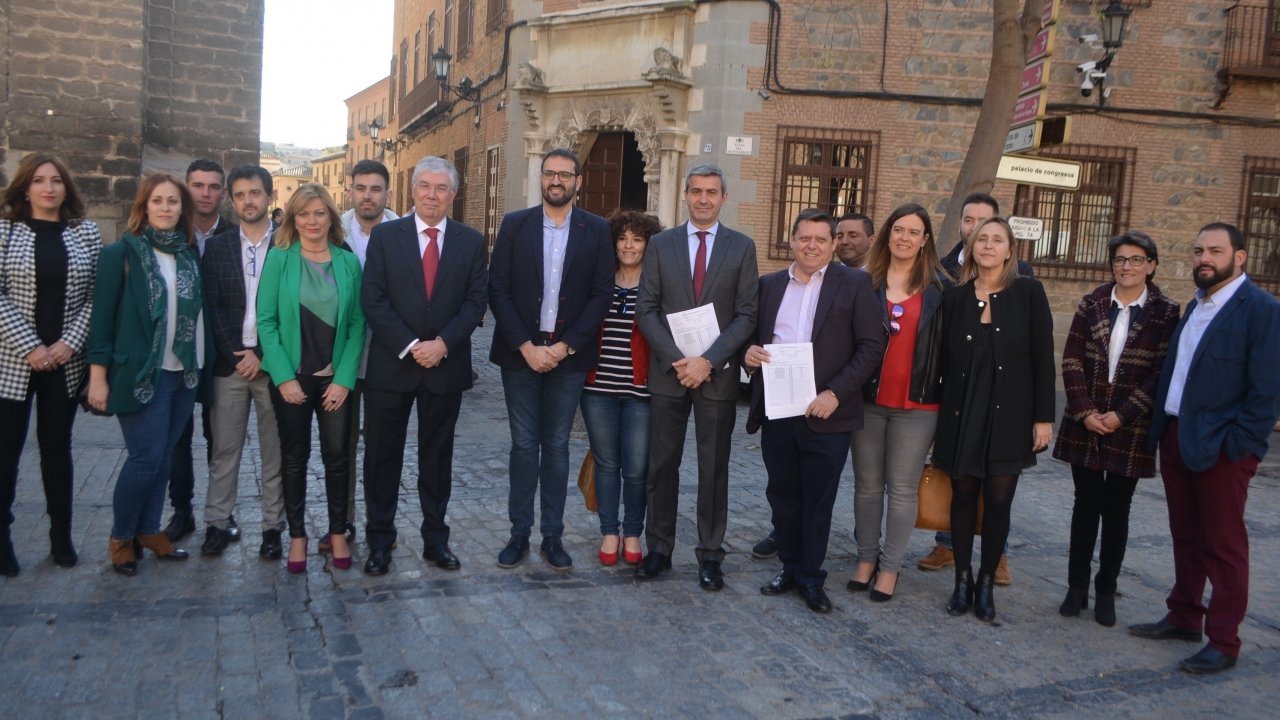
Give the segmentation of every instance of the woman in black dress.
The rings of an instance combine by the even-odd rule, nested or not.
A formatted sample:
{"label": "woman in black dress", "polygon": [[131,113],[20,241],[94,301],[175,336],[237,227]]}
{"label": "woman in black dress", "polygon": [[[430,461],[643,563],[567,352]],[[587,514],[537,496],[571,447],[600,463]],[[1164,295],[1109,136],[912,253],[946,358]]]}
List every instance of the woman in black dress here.
{"label": "woman in black dress", "polygon": [[[953,496],[951,518],[957,584],[946,609],[953,615],[965,614],[972,606],[979,620],[994,619],[993,578],[1009,532],[1010,510],[1020,472],[1036,464],[1035,453],[1044,450],[1050,441],[1054,416],[1055,366],[1053,351],[1052,316],[1044,289],[1037,280],[1017,275],[1017,252],[1009,224],[998,217],[980,222],[966,242],[965,260],[958,277],[959,285],[946,291],[943,302],[943,393],[932,462],[952,478]],[[976,588],[971,569],[973,542],[977,528],[979,494],[985,504],[981,528],[984,537]]]}

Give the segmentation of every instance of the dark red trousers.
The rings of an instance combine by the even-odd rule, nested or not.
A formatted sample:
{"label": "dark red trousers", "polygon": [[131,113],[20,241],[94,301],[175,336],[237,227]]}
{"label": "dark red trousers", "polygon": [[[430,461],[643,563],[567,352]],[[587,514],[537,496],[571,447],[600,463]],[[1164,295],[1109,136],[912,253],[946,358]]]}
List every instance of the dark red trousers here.
{"label": "dark red trousers", "polygon": [[[1175,586],[1166,601],[1169,621],[1181,628],[1204,631],[1209,639],[1209,645],[1229,656],[1238,656],[1241,644],[1237,631],[1245,616],[1249,589],[1249,547],[1244,515],[1249,484],[1260,460],[1252,454],[1237,463],[1222,455],[1214,466],[1204,472],[1193,472],[1184,465],[1178,442],[1178,423],[1171,419],[1160,445],[1160,467],[1167,497],[1176,573]],[[1212,594],[1207,609],[1203,601],[1206,580],[1212,584]]]}

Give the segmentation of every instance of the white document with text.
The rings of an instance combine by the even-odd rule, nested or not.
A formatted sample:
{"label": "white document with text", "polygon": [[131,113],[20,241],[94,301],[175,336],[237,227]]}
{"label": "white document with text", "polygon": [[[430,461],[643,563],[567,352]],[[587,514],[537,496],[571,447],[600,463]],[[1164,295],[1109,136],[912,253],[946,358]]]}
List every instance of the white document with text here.
{"label": "white document with text", "polygon": [[810,341],[805,343],[769,344],[762,346],[770,355],[770,361],[762,365],[766,417],[771,420],[804,415],[809,406],[817,396],[814,376],[813,345]]}
{"label": "white document with text", "polygon": [[668,314],[667,318],[674,342],[686,358],[702,356],[720,335],[720,328],[713,304],[708,304],[685,311]]}

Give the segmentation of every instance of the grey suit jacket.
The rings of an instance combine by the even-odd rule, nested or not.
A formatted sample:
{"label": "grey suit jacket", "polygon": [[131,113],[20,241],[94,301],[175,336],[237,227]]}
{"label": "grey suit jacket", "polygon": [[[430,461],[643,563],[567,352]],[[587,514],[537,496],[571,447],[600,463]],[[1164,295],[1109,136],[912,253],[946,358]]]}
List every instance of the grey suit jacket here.
{"label": "grey suit jacket", "polygon": [[690,391],[680,384],[673,363],[685,357],[674,342],[666,316],[710,303],[714,305],[721,333],[704,355],[713,368],[712,378],[694,391],[711,400],[732,400],[737,398],[739,381],[739,349],[751,336],[757,321],[758,270],[755,244],[752,239],[721,224],[714,242],[700,301],[694,299],[687,224],[682,224],[651,237],[646,250],[638,294],[636,322],[652,350],[648,386],[650,393],[679,398]]}

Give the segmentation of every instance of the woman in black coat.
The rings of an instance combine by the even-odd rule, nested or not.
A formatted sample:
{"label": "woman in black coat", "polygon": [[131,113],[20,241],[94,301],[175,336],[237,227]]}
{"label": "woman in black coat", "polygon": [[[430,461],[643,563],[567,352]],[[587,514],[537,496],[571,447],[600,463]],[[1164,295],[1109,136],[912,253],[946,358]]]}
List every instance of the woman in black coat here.
{"label": "woman in black coat", "polygon": [[[958,285],[946,291],[943,302],[943,393],[935,439],[933,463],[952,477],[953,496],[951,518],[957,584],[946,609],[953,615],[965,614],[972,605],[979,620],[994,619],[993,578],[1009,532],[1010,510],[1020,472],[1036,463],[1035,454],[1047,447],[1051,437],[1055,398],[1055,372],[1051,312],[1044,289],[1038,281],[1017,275],[1016,247],[1008,223],[997,217],[982,221],[968,239]],[[971,571],[972,549],[976,528],[979,493],[984,501],[982,557],[976,585]]]}

